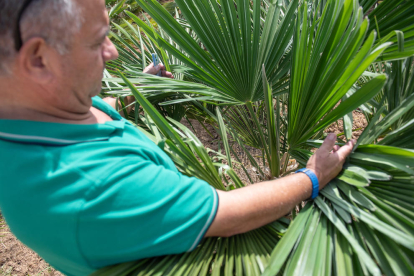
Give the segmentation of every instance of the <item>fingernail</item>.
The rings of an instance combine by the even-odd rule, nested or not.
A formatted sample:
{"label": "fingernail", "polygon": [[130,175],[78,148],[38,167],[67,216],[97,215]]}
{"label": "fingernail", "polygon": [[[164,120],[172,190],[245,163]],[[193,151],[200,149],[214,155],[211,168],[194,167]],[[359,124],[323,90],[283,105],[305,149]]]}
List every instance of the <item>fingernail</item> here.
{"label": "fingernail", "polygon": [[336,140],[337,136],[335,135],[337,134],[331,133],[327,136],[327,139],[332,140]]}

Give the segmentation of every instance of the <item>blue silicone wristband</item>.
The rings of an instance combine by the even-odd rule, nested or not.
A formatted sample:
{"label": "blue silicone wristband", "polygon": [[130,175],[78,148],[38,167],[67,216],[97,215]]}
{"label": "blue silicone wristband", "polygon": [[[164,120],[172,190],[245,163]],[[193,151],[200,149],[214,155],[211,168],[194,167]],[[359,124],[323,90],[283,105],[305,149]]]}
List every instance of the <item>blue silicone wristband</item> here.
{"label": "blue silicone wristband", "polygon": [[315,199],[318,196],[319,192],[319,183],[318,179],[316,175],[313,171],[312,171],[308,169],[304,168],[299,170],[298,170],[294,173],[298,173],[300,172],[304,173],[311,179],[312,185],[312,194],[311,199]]}

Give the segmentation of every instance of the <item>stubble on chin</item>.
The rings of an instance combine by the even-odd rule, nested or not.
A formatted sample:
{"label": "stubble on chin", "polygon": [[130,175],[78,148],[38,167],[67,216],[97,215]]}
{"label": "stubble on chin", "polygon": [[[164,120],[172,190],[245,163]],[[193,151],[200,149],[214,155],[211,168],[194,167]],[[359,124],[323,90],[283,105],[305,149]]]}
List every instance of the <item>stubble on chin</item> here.
{"label": "stubble on chin", "polygon": [[91,92],[92,92],[90,96],[91,98],[96,96],[100,94],[102,90],[102,85],[101,83],[95,87]]}
{"label": "stubble on chin", "polygon": [[[94,87],[90,92],[91,92],[90,95],[91,98],[96,96],[100,94],[102,90],[102,78],[106,77],[104,75],[104,68],[102,71],[101,78],[98,83],[98,80],[96,84]],[[105,69],[105,66],[104,67]]]}

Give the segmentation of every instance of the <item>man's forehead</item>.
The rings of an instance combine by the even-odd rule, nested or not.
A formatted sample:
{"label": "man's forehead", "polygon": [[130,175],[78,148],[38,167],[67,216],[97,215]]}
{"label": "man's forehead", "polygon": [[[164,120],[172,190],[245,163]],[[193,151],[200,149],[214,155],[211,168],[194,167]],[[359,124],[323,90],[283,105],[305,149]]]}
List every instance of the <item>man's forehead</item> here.
{"label": "man's forehead", "polygon": [[79,5],[83,7],[87,7],[89,9],[93,9],[91,10],[104,8],[106,7],[105,0],[75,0],[75,2]]}
{"label": "man's forehead", "polygon": [[83,29],[86,29],[87,33],[92,34],[100,35],[103,31],[104,34],[108,29],[109,19],[105,4],[105,0],[75,0],[82,8],[83,16],[84,20]]}

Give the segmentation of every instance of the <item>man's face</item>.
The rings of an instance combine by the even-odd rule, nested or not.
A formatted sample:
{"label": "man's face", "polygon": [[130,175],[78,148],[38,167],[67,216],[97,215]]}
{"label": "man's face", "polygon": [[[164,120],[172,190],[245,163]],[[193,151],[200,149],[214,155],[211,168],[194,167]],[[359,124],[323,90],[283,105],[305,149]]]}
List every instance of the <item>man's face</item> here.
{"label": "man's face", "polygon": [[105,62],[118,58],[118,52],[107,36],[109,29],[109,19],[104,0],[76,0],[77,4],[83,8],[83,15],[84,21],[80,32],[74,36],[73,42],[69,51],[62,59],[62,78],[61,82],[66,88],[70,88],[70,93],[75,93],[76,98],[84,104],[90,104],[90,98],[99,94],[101,90],[101,83]]}

